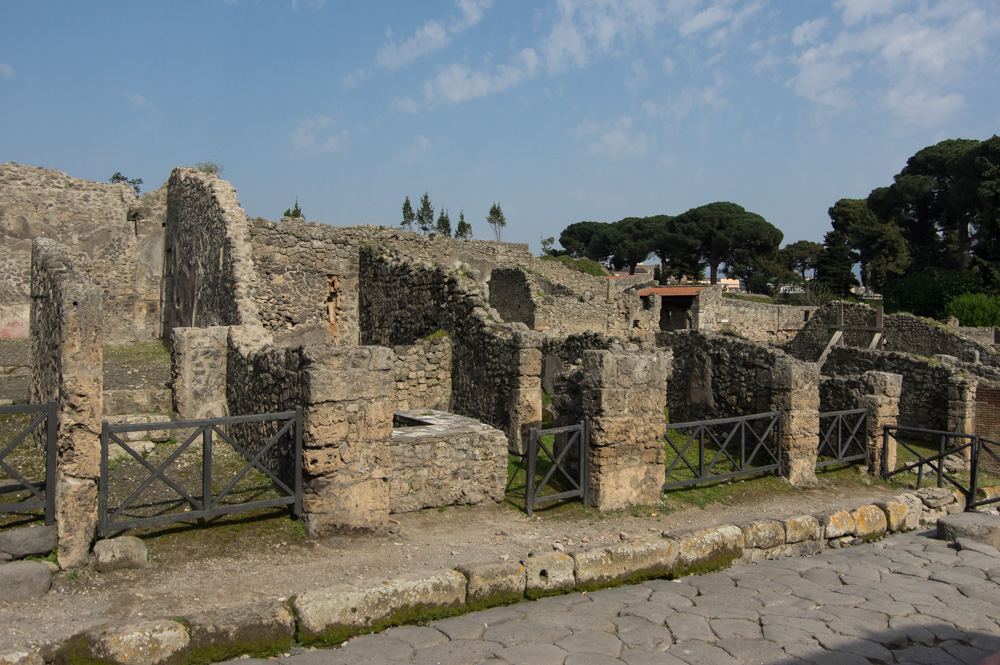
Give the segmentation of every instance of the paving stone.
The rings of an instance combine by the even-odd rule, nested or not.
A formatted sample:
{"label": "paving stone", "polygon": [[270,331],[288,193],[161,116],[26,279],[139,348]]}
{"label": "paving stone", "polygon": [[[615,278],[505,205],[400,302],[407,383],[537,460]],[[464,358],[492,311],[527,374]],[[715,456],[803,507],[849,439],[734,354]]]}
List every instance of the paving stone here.
{"label": "paving stone", "polygon": [[448,641],[448,637],[438,630],[432,627],[412,626],[402,626],[389,629],[383,633],[388,638],[395,639],[407,644],[415,649],[421,649]]}
{"label": "paving stone", "polygon": [[663,605],[650,603],[634,605],[628,606],[619,612],[620,616],[630,616],[639,617],[653,624],[662,625],[666,623],[667,618],[677,613],[674,609]]}
{"label": "paving stone", "polygon": [[742,619],[710,619],[709,624],[718,639],[762,639],[762,632],[759,622]]}
{"label": "paving stone", "polygon": [[839,593],[862,597],[866,600],[882,600],[891,601],[892,599],[889,594],[879,589],[868,586],[862,586],[855,584],[846,584],[837,590]]}
{"label": "paving stone", "polygon": [[861,656],[870,662],[882,665],[891,665],[894,661],[893,653],[888,649],[874,641],[859,638],[840,635],[832,635],[828,636],[819,636],[818,641],[826,650],[842,653],[849,653]]}
{"label": "paving stone", "polygon": [[674,643],[672,634],[667,627],[660,625],[654,625],[637,617],[620,617],[616,622],[618,637],[626,649],[642,649],[650,651],[666,650]]}
{"label": "paving stone", "polygon": [[827,651],[820,647],[794,644],[784,646],[786,653],[814,665],[871,665],[870,661],[862,656],[852,653]]}
{"label": "paving stone", "polygon": [[785,647],[791,644],[806,645],[818,645],[818,641],[814,638],[810,632],[796,629],[780,624],[773,624],[769,625],[762,625],[762,637]]}
{"label": "paving stone", "polygon": [[716,642],[716,646],[724,650],[738,661],[745,664],[756,663],[781,663],[785,665],[794,660],[788,657],[782,648],[774,642],[763,639],[721,639]]}
{"label": "paving stone", "polygon": [[602,616],[587,613],[571,612],[555,613],[535,619],[532,623],[539,625],[559,629],[566,629],[573,632],[588,631],[602,631],[611,632],[615,629],[611,618],[614,614]]}
{"label": "paving stone", "polygon": [[714,645],[698,641],[690,641],[677,644],[670,649],[668,653],[691,665],[739,665],[739,661],[734,658],[726,651]]}
{"label": "paving stone", "polygon": [[674,609],[680,609],[686,607],[692,607],[694,604],[693,599],[680,595],[663,593],[659,592],[654,592],[648,602],[661,605]]}
{"label": "paving stone", "polygon": [[880,613],[888,617],[896,616],[900,617],[909,616],[916,613],[916,609],[908,603],[898,602],[894,600],[885,601],[881,600],[873,600],[860,604],[855,608]]}
{"label": "paving stone", "polygon": [[962,554],[964,560],[967,552],[974,552],[986,555],[992,558],[1000,558],[1000,549],[994,547],[980,542],[962,537],[958,537],[955,541],[959,548]]}
{"label": "paving stone", "polygon": [[996,598],[1000,598],[1000,584],[984,581],[975,585],[959,585],[957,588],[962,594],[969,598],[981,600],[987,602],[996,602]]}
{"label": "paving stone", "polygon": [[889,623],[890,629],[905,634],[911,642],[924,645],[932,645],[940,639],[961,639],[962,633],[953,627],[946,628],[941,624],[928,617],[918,615],[910,617],[891,617]]}
{"label": "paving stone", "polygon": [[839,574],[828,568],[817,567],[801,572],[800,574],[802,578],[823,586],[827,588],[838,588],[842,583]]}
{"label": "paving stone", "polygon": [[980,570],[978,575],[972,575],[966,572],[961,572],[952,568],[951,570],[939,571],[933,572],[930,576],[931,580],[953,585],[972,585],[980,583],[984,581],[986,576]]}
{"label": "paving stone", "polygon": [[571,653],[592,653],[617,658],[623,649],[623,643],[616,635],[594,631],[589,631],[576,634],[558,641],[555,645]]}
{"label": "paving stone", "polygon": [[641,586],[646,587],[656,592],[668,594],[676,594],[681,596],[690,597],[697,595],[697,589],[687,584],[682,580],[651,580],[643,582]]}
{"label": "paving stone", "polygon": [[651,652],[633,649],[623,651],[620,659],[628,665],[687,665],[686,662],[680,659],[668,652]]}
{"label": "paving stone", "polygon": [[817,590],[797,590],[793,593],[798,597],[811,601],[821,606],[834,605],[855,606],[868,600],[860,596],[842,593],[837,591]]}
{"label": "paving stone", "polygon": [[653,588],[642,585],[632,585],[628,586],[609,589],[604,589],[583,594],[592,602],[607,601],[611,601],[626,604],[648,600],[653,592]]}
{"label": "paving stone", "polygon": [[587,653],[581,653],[579,654],[571,654],[566,658],[565,665],[620,665],[621,661],[619,659],[597,654]]}
{"label": "paving stone", "polygon": [[52,572],[44,563],[35,561],[16,561],[11,563],[0,563],[0,597],[9,602],[21,601],[44,595],[49,591],[52,583]]}
{"label": "paving stone", "polygon": [[511,608],[496,608],[488,610],[482,611],[470,614],[465,616],[487,626],[497,625],[511,621],[521,620],[525,617],[525,613],[519,609]]}
{"label": "paving stone", "polygon": [[805,633],[814,639],[819,635],[832,633],[825,622],[814,618],[767,615],[761,615],[761,625],[765,628],[776,626]]}
{"label": "paving stone", "polygon": [[504,623],[486,628],[483,635],[484,639],[499,643],[506,647],[531,643],[540,644],[553,644],[559,640],[572,634],[572,630],[566,627],[542,624],[525,620]]}
{"label": "paving stone", "polygon": [[794,607],[800,610],[810,610],[816,608],[816,602],[785,593],[776,593],[766,592],[764,593],[759,593],[754,597],[760,604],[762,608],[767,608],[785,606]]}
{"label": "paving stone", "polygon": [[567,652],[559,647],[549,644],[526,645],[504,648],[497,651],[495,655],[499,659],[513,665],[561,665],[567,656]]}
{"label": "paving stone", "polygon": [[936,618],[953,625],[958,629],[963,631],[972,630],[979,630],[992,632],[997,630],[997,623],[989,618],[976,613],[957,607],[933,607],[917,606],[918,612],[924,615]]}
{"label": "paving stone", "polygon": [[410,661],[411,665],[473,665],[480,662],[494,654],[503,647],[498,643],[486,641],[453,640],[446,643],[419,650]]}
{"label": "paving stone", "polygon": [[673,636],[675,642],[679,643],[691,640],[701,640],[707,642],[714,642],[716,638],[715,634],[711,629],[707,620],[703,617],[695,615],[678,613],[668,618],[666,624]]}
{"label": "paving stone", "polygon": [[902,650],[895,654],[897,663],[902,663],[918,665],[970,665],[958,660],[940,648],[916,645]]}
{"label": "paving stone", "polygon": [[414,653],[413,648],[408,644],[400,640],[391,638],[380,634],[359,636],[350,640],[341,648],[341,652],[357,654],[371,660],[396,661],[408,661]]}
{"label": "paving stone", "polygon": [[[359,654],[344,652],[339,649],[319,649],[287,657],[279,657],[277,661],[281,665],[359,665],[372,663]],[[232,665],[242,665],[249,663],[257,665],[253,662],[260,659],[245,659],[239,658],[227,662]],[[275,661],[267,660],[260,661],[272,665]]]}
{"label": "paving stone", "polygon": [[937,646],[947,652],[947,653],[963,663],[979,663],[986,657],[990,655],[990,652],[970,646],[958,641],[946,641]]}
{"label": "paving stone", "polygon": [[697,604],[692,607],[679,609],[678,612],[685,613],[694,614],[708,618],[743,619],[748,620],[757,621],[759,617],[759,612],[755,609],[749,608],[738,602],[726,603],[714,599],[710,602],[702,604]]}
{"label": "paving stone", "polygon": [[452,640],[475,640],[481,638],[486,627],[482,622],[469,618],[476,615],[468,615],[460,617],[451,618],[431,623],[429,626],[439,631]]}

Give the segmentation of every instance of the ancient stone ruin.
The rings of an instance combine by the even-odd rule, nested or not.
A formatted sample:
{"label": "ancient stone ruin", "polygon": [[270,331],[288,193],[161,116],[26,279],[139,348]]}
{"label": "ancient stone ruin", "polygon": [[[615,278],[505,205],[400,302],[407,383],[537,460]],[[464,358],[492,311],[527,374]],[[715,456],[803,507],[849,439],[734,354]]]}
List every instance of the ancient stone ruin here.
{"label": "ancient stone ruin", "polygon": [[[656,286],[644,276],[614,279],[589,276],[532,255],[527,245],[418,235],[392,227],[339,227],[287,218],[277,222],[246,216],[230,183],[192,168],[177,167],[162,188],[136,199],[128,186],[85,182],[54,171],[9,164],[0,166],[0,232],[8,251],[0,261],[0,330],[5,337],[32,337],[31,399],[58,399],[60,438],[57,502],[61,566],[85,563],[96,524],[100,421],[105,410],[100,368],[102,345],[162,339],[170,344],[173,365],[172,406],[178,418],[205,418],[303,408],[304,519],[312,536],[344,529],[381,529],[393,513],[443,505],[502,501],[508,452],[524,453],[528,432],[543,422],[543,394],[549,395],[557,425],[590,419],[590,501],[601,510],[659,501],[664,478],[665,407],[672,422],[782,410],[783,473],[793,484],[815,481],[819,412],[866,407],[873,443],[886,423],[968,432],[1000,425],[1000,357],[988,332],[954,329],[905,315],[885,316],[881,348],[869,349],[875,312],[863,306],[790,307],[726,299],[717,287],[677,289]],[[880,464],[881,441],[870,447],[869,467]],[[831,329],[853,325],[830,350]]]}

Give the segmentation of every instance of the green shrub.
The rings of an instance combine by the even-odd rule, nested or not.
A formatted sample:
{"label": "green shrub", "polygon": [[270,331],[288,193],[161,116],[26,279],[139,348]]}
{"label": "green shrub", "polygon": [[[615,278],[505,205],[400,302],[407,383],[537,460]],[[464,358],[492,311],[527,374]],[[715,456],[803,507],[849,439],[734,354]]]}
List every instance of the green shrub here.
{"label": "green shrub", "polygon": [[944,315],[948,317],[953,316],[957,318],[962,326],[978,327],[983,326],[1000,326],[1000,296],[991,296],[981,293],[965,293],[951,299],[944,308]]}
{"label": "green shrub", "polygon": [[575,259],[568,255],[560,255],[558,256],[542,256],[539,260],[558,262],[568,267],[590,275],[599,276],[605,276],[607,273],[599,262],[586,258]]}

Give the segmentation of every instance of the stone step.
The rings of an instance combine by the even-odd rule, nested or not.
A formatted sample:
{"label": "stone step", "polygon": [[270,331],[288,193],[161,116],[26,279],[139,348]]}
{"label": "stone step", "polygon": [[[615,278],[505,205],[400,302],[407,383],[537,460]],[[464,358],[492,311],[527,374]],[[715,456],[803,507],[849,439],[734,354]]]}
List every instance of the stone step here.
{"label": "stone step", "polygon": [[134,390],[103,390],[103,413],[104,417],[134,414],[168,414],[173,410],[172,395],[170,389],[138,389]]}
{"label": "stone step", "polygon": [[[168,423],[172,421],[171,414],[140,414],[108,415],[104,418],[111,424],[137,424]],[[145,441],[162,442],[166,441],[174,436],[174,431],[170,429],[156,429],[158,430],[127,432],[120,435],[127,442]]]}

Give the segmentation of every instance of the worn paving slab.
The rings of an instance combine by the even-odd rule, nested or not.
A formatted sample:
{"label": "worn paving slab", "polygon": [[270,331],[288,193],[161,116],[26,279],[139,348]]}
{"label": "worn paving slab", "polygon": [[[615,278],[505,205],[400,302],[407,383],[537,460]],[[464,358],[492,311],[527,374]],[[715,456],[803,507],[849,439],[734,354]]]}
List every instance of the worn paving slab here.
{"label": "worn paving slab", "polygon": [[362,665],[378,662],[445,665],[479,664],[634,665],[792,665],[798,663],[853,665],[916,663],[976,663],[1000,647],[1000,579],[976,574],[986,565],[1000,566],[1000,556],[972,549],[962,550],[924,534],[913,533],[804,558],[789,558],[739,564],[726,571],[674,581],[663,580],[591,593],[579,593],[469,614],[419,627],[395,628],[379,634],[355,638],[342,647],[276,657],[281,665]]}

